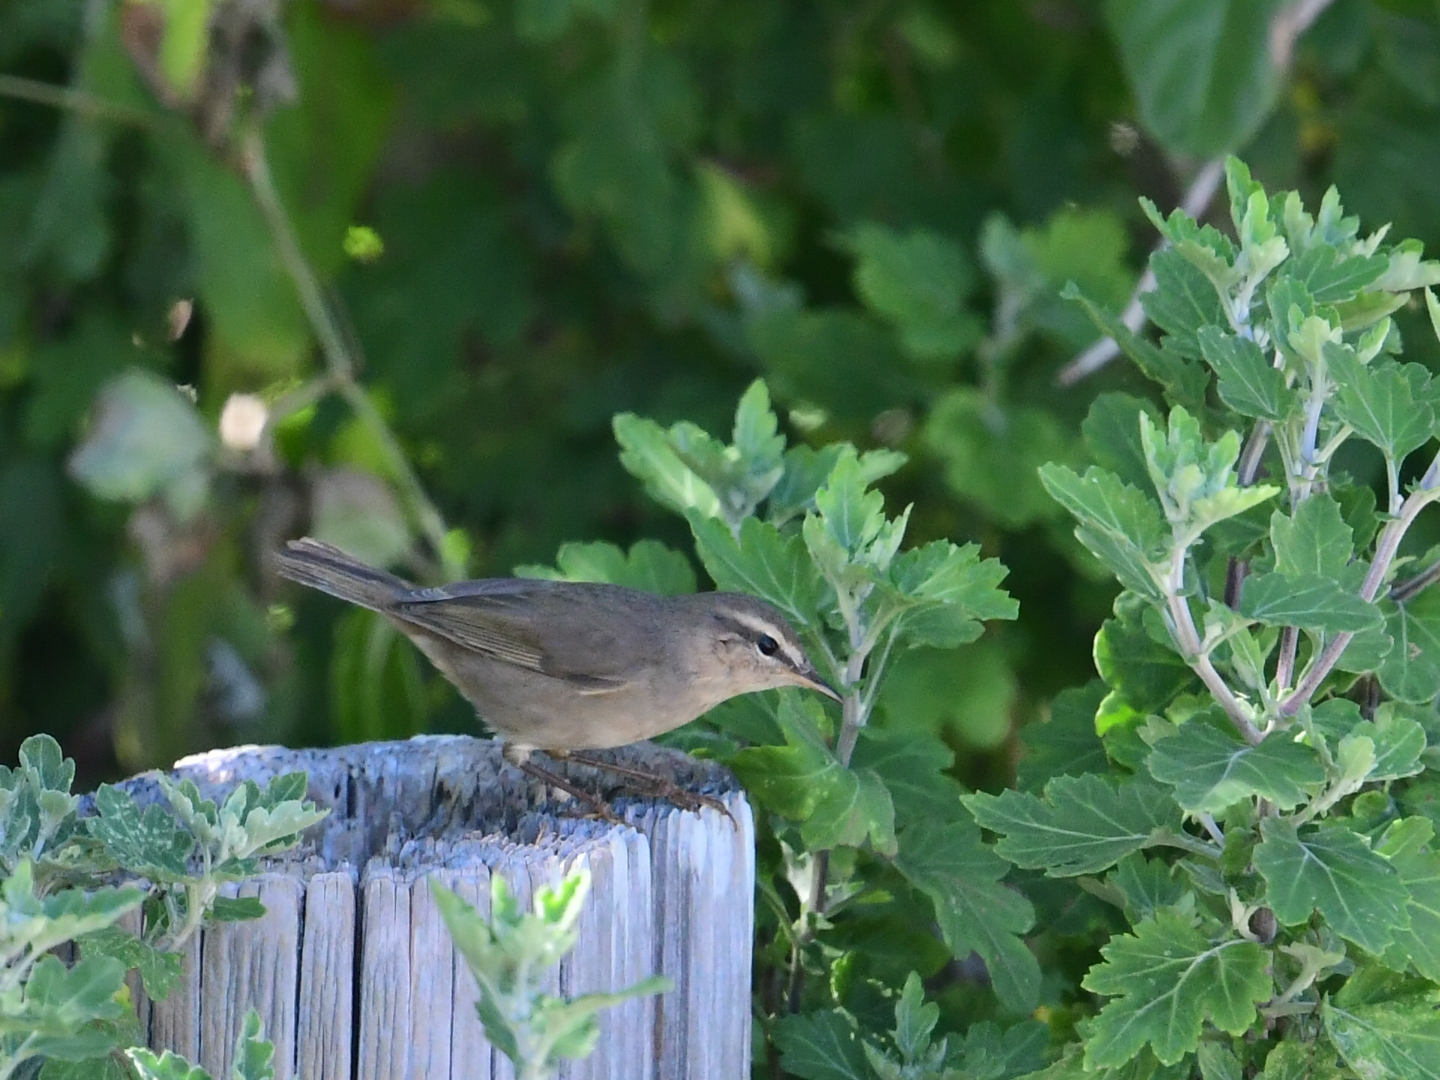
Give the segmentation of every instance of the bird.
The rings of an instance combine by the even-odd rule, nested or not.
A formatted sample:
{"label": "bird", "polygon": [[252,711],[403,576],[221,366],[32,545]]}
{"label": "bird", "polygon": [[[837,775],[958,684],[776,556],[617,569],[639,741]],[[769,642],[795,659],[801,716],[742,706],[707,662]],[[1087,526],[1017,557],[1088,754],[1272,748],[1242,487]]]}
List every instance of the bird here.
{"label": "bird", "polygon": [[591,758],[582,752],[628,745],[673,730],[736,695],[784,687],[802,687],[841,702],[843,697],[821,677],[787,619],[771,603],[744,593],[712,592],[664,596],[620,585],[521,578],[490,578],[424,588],[362,561],[335,546],[309,537],[292,541],[273,557],[279,575],[385,616],[414,643],[500,737],[507,761],[609,814],[603,802],[529,760],[537,749],[558,760],[567,757],[650,783],[675,802],[680,789],[652,773]]}

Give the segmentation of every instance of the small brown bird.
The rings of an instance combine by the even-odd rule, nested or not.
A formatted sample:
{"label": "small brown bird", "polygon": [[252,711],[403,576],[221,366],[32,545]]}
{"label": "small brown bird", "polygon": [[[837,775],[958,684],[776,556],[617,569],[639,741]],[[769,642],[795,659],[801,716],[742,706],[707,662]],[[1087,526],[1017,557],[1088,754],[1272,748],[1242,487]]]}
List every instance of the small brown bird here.
{"label": "small brown bird", "polygon": [[[538,749],[560,758],[585,750],[621,746],[675,729],[729,698],[749,692],[788,686],[808,687],[840,701],[840,696],[820,678],[793,629],[771,604],[745,594],[716,592],[665,597],[617,585],[522,579],[482,579],[425,589],[364,563],[330,545],[308,538],[291,542],[274,557],[280,575],[389,617],[457,688],[505,742],[507,759],[589,801],[594,798],[528,763],[529,752]],[[587,762],[625,774],[633,771],[591,760]]]}

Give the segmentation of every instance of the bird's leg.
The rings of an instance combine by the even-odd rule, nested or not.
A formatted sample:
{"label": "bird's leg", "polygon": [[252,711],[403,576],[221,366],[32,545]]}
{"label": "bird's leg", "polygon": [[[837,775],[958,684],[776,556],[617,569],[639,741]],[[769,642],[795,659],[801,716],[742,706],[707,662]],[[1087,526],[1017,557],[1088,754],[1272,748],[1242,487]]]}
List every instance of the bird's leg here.
{"label": "bird's leg", "polygon": [[544,784],[564,791],[588,807],[591,813],[613,824],[626,825],[625,821],[618,816],[604,799],[575,785],[571,781],[533,763],[530,759],[530,750],[515,746],[507,742],[502,746],[502,754],[506,760],[528,775]]}
{"label": "bird's leg", "polygon": [[709,807],[723,814],[734,822],[733,816],[723,802],[713,797],[689,791],[663,776],[644,769],[609,762],[582,752],[571,751],[564,753],[564,757],[591,768],[612,773],[645,785],[649,794],[668,800],[683,810],[696,811],[702,806]]}

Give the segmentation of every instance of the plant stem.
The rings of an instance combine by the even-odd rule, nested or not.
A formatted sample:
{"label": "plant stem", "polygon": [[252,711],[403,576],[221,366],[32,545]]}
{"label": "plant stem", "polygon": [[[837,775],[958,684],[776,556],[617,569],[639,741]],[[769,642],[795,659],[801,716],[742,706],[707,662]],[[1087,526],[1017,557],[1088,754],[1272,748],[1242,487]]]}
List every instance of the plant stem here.
{"label": "plant stem", "polygon": [[[1423,508],[1440,497],[1440,491],[1434,487],[1437,472],[1440,468],[1440,456],[1436,457],[1419,485],[1403,502],[1399,516],[1390,521],[1382,531],[1370,569],[1362,585],[1360,595],[1366,602],[1373,602],[1397,553],[1405,534]],[[1314,660],[1294,691],[1280,703],[1278,711],[1281,716],[1291,716],[1307,702],[1333,668],[1354,636],[1354,632],[1343,632],[1335,635],[1318,658]]]}
{"label": "plant stem", "polygon": [[1166,599],[1176,640],[1187,663],[1196,673],[1242,734],[1248,743],[1256,746],[1264,736],[1251,720],[1245,708],[1222,678],[1203,648],[1186,599],[1180,591],[1183,584],[1183,568],[1186,546],[1177,542],[1173,553],[1170,579],[1166,587]]}
{"label": "plant stem", "polygon": [[[1206,162],[1196,173],[1182,201],[1182,210],[1192,217],[1200,217],[1209,206],[1224,177],[1224,158],[1217,157]],[[1086,349],[1062,369],[1056,378],[1060,386],[1070,386],[1098,370],[1120,353],[1119,347],[1112,337],[1105,337]],[[1144,325],[1145,319],[1142,297],[1156,287],[1156,277],[1148,266],[1137,283],[1130,300],[1120,319],[1121,323],[1132,332],[1137,332]],[[1168,244],[1163,239],[1153,251],[1160,251]]]}
{"label": "plant stem", "polygon": [[78,114],[91,119],[108,120],[153,131],[156,126],[156,118],[140,109],[108,101],[69,87],[7,74],[0,74],[0,97],[31,102]]}
{"label": "plant stem", "polygon": [[251,121],[243,134],[241,160],[244,173],[268,226],[279,255],[296,288],[299,299],[319,343],[332,384],[381,446],[390,473],[420,530],[448,576],[461,577],[465,569],[447,563],[444,519],[427,495],[393,432],[355,377],[356,365],[337,323],[324,298],[318,279],[303,253],[272,179],[259,125]]}

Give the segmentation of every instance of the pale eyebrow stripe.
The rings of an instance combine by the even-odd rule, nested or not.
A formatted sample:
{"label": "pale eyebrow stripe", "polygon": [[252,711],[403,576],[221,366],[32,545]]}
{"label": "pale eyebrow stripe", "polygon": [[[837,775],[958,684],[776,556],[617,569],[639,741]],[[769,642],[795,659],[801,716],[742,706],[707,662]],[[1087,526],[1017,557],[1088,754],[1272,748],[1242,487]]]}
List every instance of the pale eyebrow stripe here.
{"label": "pale eyebrow stripe", "polygon": [[734,627],[750,635],[766,634],[775,640],[783,652],[788,663],[796,670],[803,670],[807,665],[803,652],[786,637],[784,629],[771,622],[760,620],[748,614],[731,610],[725,613],[724,619]]}

